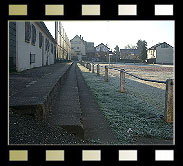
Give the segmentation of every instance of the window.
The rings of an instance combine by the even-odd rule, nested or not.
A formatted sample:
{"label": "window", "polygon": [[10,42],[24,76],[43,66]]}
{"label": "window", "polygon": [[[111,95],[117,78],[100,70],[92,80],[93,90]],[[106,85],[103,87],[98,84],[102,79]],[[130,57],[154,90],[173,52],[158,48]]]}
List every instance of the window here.
{"label": "window", "polygon": [[30,22],[25,22],[25,42],[28,42],[29,44],[31,37],[31,27]]}
{"label": "window", "polygon": [[54,54],[56,57],[56,47],[54,45]]}
{"label": "window", "polygon": [[48,39],[48,44],[47,48],[48,48],[47,50],[49,53],[50,43]]}
{"label": "window", "polygon": [[43,47],[42,46],[43,40],[43,36],[41,32],[39,32],[39,48]]}
{"label": "window", "polygon": [[47,42],[48,39],[46,37],[45,42],[45,51],[47,51],[47,44],[48,40]]}
{"label": "window", "polygon": [[48,39],[46,37],[45,44],[45,50],[48,51],[49,51],[50,43]]}
{"label": "window", "polygon": [[30,53],[30,64],[35,63],[35,54],[31,54],[31,51]]}
{"label": "window", "polygon": [[36,29],[34,25],[32,23],[32,42],[31,40],[32,45],[34,45],[35,47],[36,39]]}
{"label": "window", "polygon": [[53,44],[51,42],[51,52],[53,55]]}

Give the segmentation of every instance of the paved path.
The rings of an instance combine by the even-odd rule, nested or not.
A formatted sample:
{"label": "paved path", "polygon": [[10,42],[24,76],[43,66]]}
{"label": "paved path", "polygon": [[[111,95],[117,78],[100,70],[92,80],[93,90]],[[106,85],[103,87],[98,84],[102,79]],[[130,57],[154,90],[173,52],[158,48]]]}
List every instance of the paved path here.
{"label": "paved path", "polygon": [[95,98],[93,97],[91,92],[84,79],[79,68],[78,67],[76,68],[77,74],[77,79],[78,83],[79,95],[82,112],[83,119],[83,123],[85,138],[95,140],[103,144],[108,144],[112,143],[115,144],[119,143],[111,129],[102,112],[99,108]]}
{"label": "paved path", "polygon": [[[43,98],[44,100],[47,93],[50,98],[50,90],[51,92],[51,98],[49,102],[49,112],[44,121],[37,121],[29,115],[23,116],[10,112],[10,144],[55,144],[92,144],[94,143],[99,144],[117,143],[118,141],[110,128],[91,93],[84,80],[77,65],[74,62],[70,67],[64,80],[60,80],[60,78],[64,72],[68,69],[69,65],[67,64],[57,64],[50,66],[28,70],[20,73],[10,74],[10,106],[16,106],[37,104]],[[27,100],[28,97],[31,100]],[[72,135],[68,134],[72,132]]]}

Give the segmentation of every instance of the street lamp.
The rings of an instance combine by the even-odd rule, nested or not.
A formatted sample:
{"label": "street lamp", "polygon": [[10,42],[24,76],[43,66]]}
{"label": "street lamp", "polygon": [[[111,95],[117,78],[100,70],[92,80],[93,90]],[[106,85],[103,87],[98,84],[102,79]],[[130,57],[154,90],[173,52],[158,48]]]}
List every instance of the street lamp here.
{"label": "street lamp", "polygon": [[110,56],[114,54],[109,53],[109,66],[110,64]]}

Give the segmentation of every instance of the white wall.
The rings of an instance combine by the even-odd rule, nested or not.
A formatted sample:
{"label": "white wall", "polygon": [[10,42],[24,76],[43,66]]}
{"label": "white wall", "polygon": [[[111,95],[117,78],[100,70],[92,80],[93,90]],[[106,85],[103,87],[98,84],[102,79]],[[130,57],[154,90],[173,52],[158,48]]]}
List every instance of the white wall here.
{"label": "white wall", "polygon": [[[50,39],[48,37],[39,27],[36,23],[32,22],[30,23],[33,24],[34,24],[36,29],[36,42],[34,47],[31,43],[31,40],[29,43],[25,42],[25,22],[17,22],[16,25],[16,40],[17,44],[16,57],[16,67],[18,72],[28,69],[36,67],[39,67],[43,65],[46,65],[47,55],[49,60],[48,65],[54,63],[54,50],[52,55],[51,50],[51,41],[49,40],[50,42],[50,48],[48,54],[45,50],[45,40],[46,38]],[[44,41],[43,46],[44,50],[41,48],[39,48],[39,32],[43,32],[42,33],[44,37]],[[35,54],[35,63],[30,64],[30,53],[31,51],[31,54]],[[42,65],[42,58],[43,58],[44,61]],[[41,56],[45,56],[43,57]]]}
{"label": "white wall", "polygon": [[173,48],[169,46],[168,48],[161,48],[161,45],[157,47],[156,50],[156,63],[162,63],[167,64],[165,63],[172,64],[173,64]]}
{"label": "white wall", "polygon": [[[76,36],[76,37],[72,39],[71,44],[71,53],[76,55],[78,56],[76,57],[78,57],[78,60],[82,60],[82,55],[86,56],[84,55],[86,55],[86,47],[85,46],[79,37]],[[80,52],[80,55],[77,55],[77,53],[77,51]],[[79,47],[79,49],[76,48]],[[73,48],[75,49],[72,49]]]}
{"label": "white wall", "polygon": [[157,58],[156,57],[156,53],[155,52],[157,51],[153,50],[148,50],[147,53],[147,59]]}

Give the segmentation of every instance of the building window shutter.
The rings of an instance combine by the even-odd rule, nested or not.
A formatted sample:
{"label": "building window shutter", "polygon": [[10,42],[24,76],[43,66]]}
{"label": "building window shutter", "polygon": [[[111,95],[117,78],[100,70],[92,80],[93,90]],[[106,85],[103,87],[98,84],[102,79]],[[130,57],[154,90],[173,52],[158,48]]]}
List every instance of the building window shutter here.
{"label": "building window shutter", "polygon": [[49,52],[50,43],[48,39],[46,37],[45,44],[45,50]]}
{"label": "building window shutter", "polygon": [[25,42],[28,42],[29,44],[31,37],[31,27],[30,22],[25,22]]}
{"label": "building window shutter", "polygon": [[47,51],[47,37],[45,40],[45,51]]}
{"label": "building window shutter", "polygon": [[49,53],[50,44],[49,39],[48,42],[48,51]]}
{"label": "building window shutter", "polygon": [[53,44],[51,42],[51,52],[53,55]]}
{"label": "building window shutter", "polygon": [[31,40],[32,45],[34,45],[35,47],[36,39],[36,29],[34,25],[32,23],[32,42]]}
{"label": "building window shutter", "polygon": [[43,47],[42,46],[43,41],[43,37],[41,32],[39,32],[39,48]]}
{"label": "building window shutter", "polygon": [[56,57],[56,47],[54,45],[54,54]]}

